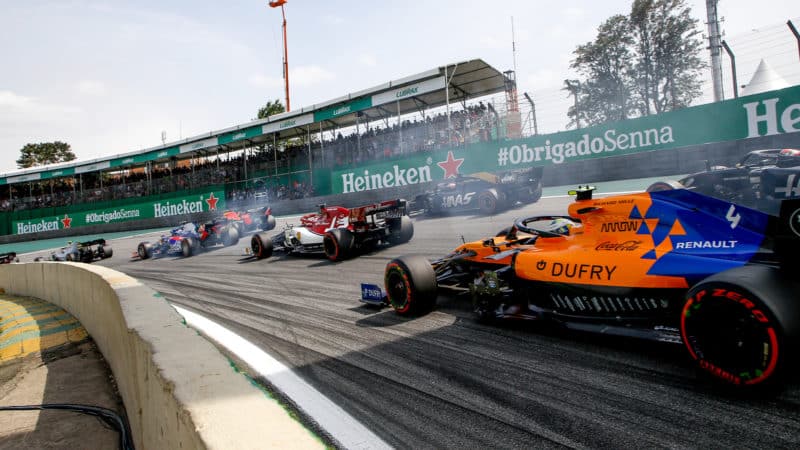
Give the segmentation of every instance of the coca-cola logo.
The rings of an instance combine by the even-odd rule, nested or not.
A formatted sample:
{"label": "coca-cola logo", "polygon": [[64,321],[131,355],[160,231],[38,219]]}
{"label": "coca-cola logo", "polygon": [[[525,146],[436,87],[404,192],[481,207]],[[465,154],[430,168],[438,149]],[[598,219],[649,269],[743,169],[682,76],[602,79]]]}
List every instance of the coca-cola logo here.
{"label": "coca-cola logo", "polygon": [[627,240],[629,241],[619,242],[619,243],[608,241],[603,242],[597,245],[595,249],[599,251],[633,251],[639,248],[640,244],[642,244],[642,241],[636,240]]}

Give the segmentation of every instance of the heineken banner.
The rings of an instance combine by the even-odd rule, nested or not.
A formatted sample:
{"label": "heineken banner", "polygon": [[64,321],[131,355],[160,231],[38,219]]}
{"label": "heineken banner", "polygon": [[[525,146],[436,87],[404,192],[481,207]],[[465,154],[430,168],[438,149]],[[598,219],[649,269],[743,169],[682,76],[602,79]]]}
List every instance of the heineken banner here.
{"label": "heineken banner", "polygon": [[12,232],[17,235],[59,230],[85,226],[148,219],[176,216],[176,220],[181,220],[180,216],[225,209],[224,191],[210,191],[203,194],[182,197],[178,197],[128,205],[124,207],[110,208],[99,210],[89,210],[56,216],[46,217],[12,222]]}
{"label": "heineken banner", "polygon": [[683,109],[678,111],[565,132],[537,136],[517,140],[476,144],[454,150],[415,154],[406,158],[333,172],[331,181],[332,193],[347,193],[415,184],[484,171],[495,172],[512,169],[565,163],[572,161],[678,148],[715,142],[731,141],[785,133],[800,132],[800,85],[781,90]]}

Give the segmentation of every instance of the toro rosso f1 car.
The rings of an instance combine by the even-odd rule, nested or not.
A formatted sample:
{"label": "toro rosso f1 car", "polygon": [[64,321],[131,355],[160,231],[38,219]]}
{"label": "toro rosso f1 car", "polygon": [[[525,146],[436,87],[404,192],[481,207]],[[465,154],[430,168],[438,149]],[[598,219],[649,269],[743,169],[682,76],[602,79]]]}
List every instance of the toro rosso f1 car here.
{"label": "toro rosso f1 car", "polygon": [[171,230],[169,235],[162,236],[157,242],[153,243],[145,241],[138,244],[136,253],[133,255],[143,260],[170,255],[189,257],[198,251],[200,244],[200,235],[197,230],[197,226],[191,222],[186,222]]}
{"label": "toro rosso f1 car", "polygon": [[343,260],[361,251],[373,248],[382,243],[391,245],[405,243],[413,237],[413,224],[406,213],[406,201],[400,199],[348,209],[343,207],[320,205],[319,212],[302,216],[300,226],[289,226],[280,234],[270,237],[265,233],[255,233],[251,239],[251,251],[258,259],[267,258],[275,251],[281,251],[289,253],[323,253],[332,261]]}
{"label": "toro rosso f1 car", "polygon": [[[792,365],[800,335],[800,284],[797,280],[797,253],[800,248],[800,200],[785,200],[778,217],[682,189],[592,199],[592,188],[582,188],[566,216],[542,216],[519,219],[493,237],[461,245],[449,255],[431,262],[417,255],[396,258],[387,265],[384,277],[387,302],[401,315],[423,314],[433,308],[440,290],[453,290],[470,296],[477,319],[490,322],[502,317],[554,321],[573,329],[683,343],[699,367],[731,385],[756,387],[774,384]],[[380,295],[378,286],[362,285],[362,299],[373,303]]]}
{"label": "toro rosso f1 car", "polygon": [[82,242],[69,242],[67,246],[60,249],[52,253],[49,259],[53,261],[66,261],[90,263],[96,260],[109,258],[113,256],[113,251],[111,247],[106,245],[105,239],[99,239]]}
{"label": "toro rosso f1 car", "polygon": [[487,215],[493,214],[497,211],[511,207],[517,203],[535,203],[542,197],[542,167],[537,167],[529,169],[504,172],[499,174],[479,173],[469,176],[447,179],[437,184],[434,190],[417,196],[412,205],[411,210],[422,210],[429,214],[441,214],[462,211],[478,211],[482,214]]}

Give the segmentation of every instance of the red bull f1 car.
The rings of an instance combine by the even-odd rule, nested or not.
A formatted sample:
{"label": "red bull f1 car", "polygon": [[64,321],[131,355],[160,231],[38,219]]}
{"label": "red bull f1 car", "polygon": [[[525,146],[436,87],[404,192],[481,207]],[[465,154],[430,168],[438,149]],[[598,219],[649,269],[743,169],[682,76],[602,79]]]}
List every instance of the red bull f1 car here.
{"label": "red bull f1 car", "polygon": [[783,201],[778,217],[690,191],[679,189],[592,199],[592,188],[581,188],[567,216],[538,216],[519,219],[495,236],[458,246],[450,255],[431,261],[419,256],[405,256],[392,260],[385,268],[385,297],[377,285],[362,285],[362,302],[387,303],[400,315],[420,315],[432,310],[440,291],[458,292],[470,298],[477,319],[489,322],[504,318],[554,321],[572,329],[682,343],[701,370],[736,387],[760,387],[776,384],[794,365],[800,333],[800,285],[797,274],[800,245],[800,199]]}
{"label": "red bull f1 car", "polygon": [[250,249],[255,257],[259,259],[270,257],[276,250],[287,253],[324,253],[331,261],[339,261],[353,256],[359,252],[371,249],[381,244],[400,244],[409,241],[413,235],[413,224],[406,212],[406,201],[398,199],[349,209],[344,207],[320,205],[319,212],[305,215],[300,220],[300,226],[288,226],[280,233],[271,237],[266,233],[257,233],[252,236]]}
{"label": "red bull f1 car", "polygon": [[242,211],[227,211],[223,213],[223,217],[233,224],[237,229],[239,236],[257,230],[268,231],[275,228],[276,220],[270,207],[263,207],[257,209]]}

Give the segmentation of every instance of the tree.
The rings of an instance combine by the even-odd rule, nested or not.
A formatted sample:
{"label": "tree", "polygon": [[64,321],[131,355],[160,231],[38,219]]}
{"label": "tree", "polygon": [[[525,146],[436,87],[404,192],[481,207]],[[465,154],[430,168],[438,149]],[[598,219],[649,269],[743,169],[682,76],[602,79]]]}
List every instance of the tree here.
{"label": "tree", "polygon": [[34,144],[30,143],[25,145],[20,151],[21,154],[17,161],[18,168],[27,168],[55,163],[71,161],[76,159],[75,153],[73,153],[69,144],[58,141],[53,142],[39,143]]}
{"label": "tree", "polygon": [[702,46],[696,20],[692,18],[684,0],[633,0],[630,16],[618,15],[612,16],[600,25],[595,40],[579,46],[573,52],[575,57],[570,66],[582,76],[578,98],[579,110],[572,106],[568,112],[572,124],[578,121],[590,125],[679,109],[687,106],[701,94],[700,72],[706,66],[699,56]]}
{"label": "tree", "polygon": [[594,125],[614,120],[622,120],[629,117],[634,108],[630,99],[633,85],[630,75],[631,48],[633,44],[633,40],[628,19],[625,15],[615,15],[606,20],[598,29],[598,34],[595,40],[577,47],[574,53],[576,57],[571,63],[571,67],[586,78],[581,84],[578,93],[578,102],[580,106],[580,117],[576,117],[576,112],[574,106],[567,114],[573,118],[573,122],[578,119],[588,125]]}
{"label": "tree", "polygon": [[641,115],[646,115],[679,109],[690,105],[692,100],[701,95],[701,72],[706,66],[699,54],[703,47],[697,20],[691,17],[691,10],[684,0],[634,0],[630,16],[630,21],[636,44],[635,52],[636,58],[633,73],[636,89],[640,97],[639,107]]}
{"label": "tree", "polygon": [[265,106],[261,107],[258,111],[257,115],[257,119],[263,119],[273,115],[285,112],[285,106],[277,99],[273,101],[268,101]]}

